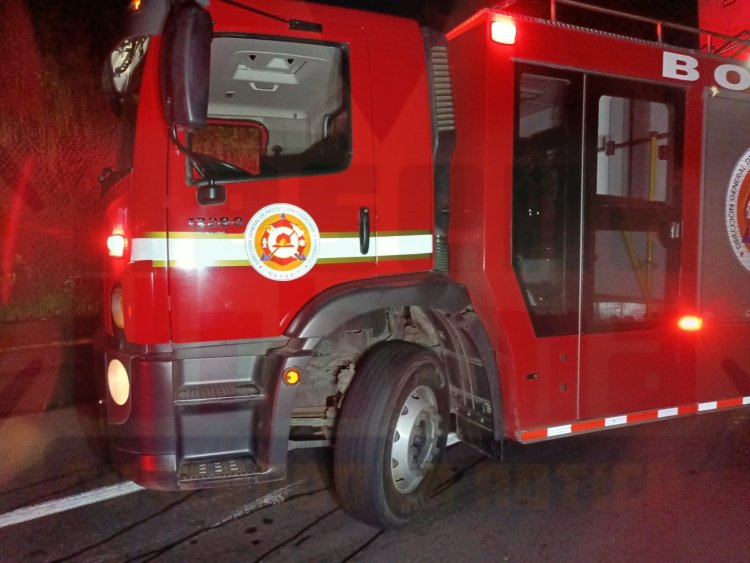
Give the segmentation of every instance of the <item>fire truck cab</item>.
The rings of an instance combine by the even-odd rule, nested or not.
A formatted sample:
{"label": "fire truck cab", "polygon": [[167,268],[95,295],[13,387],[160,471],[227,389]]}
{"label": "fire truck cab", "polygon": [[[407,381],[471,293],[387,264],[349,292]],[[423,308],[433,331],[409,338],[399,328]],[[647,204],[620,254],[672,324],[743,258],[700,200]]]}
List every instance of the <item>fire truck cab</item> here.
{"label": "fire truck cab", "polygon": [[[750,119],[750,71],[734,55],[744,40],[596,8],[590,11],[654,30],[652,39],[637,38],[561,21],[557,9],[581,9],[580,2],[554,1],[549,19],[484,9],[445,36],[404,19],[328,6],[271,0],[143,1],[132,9],[130,31],[109,59],[104,81],[122,114],[122,142],[117,172],[107,179],[104,196],[108,249],[104,280],[106,411],[112,452],[126,476],[146,486],[168,490],[284,479],[289,449],[333,445],[335,486],[346,511],[374,526],[395,527],[408,521],[428,495],[449,436],[496,456],[504,439],[529,442],[750,404],[750,292],[750,140],[743,125]],[[688,34],[696,49],[670,42],[673,34]]]}

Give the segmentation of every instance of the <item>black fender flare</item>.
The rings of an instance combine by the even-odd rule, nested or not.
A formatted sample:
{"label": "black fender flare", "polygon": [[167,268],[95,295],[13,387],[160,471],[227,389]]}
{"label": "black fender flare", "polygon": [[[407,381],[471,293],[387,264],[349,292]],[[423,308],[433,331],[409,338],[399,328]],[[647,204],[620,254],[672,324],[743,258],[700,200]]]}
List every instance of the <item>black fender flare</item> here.
{"label": "black fender flare", "polygon": [[445,275],[431,272],[419,273],[363,279],[335,286],[317,295],[302,308],[288,326],[284,334],[291,338],[305,339],[326,337],[339,327],[344,326],[362,315],[394,306],[415,306],[436,308],[446,313],[458,313],[470,305],[469,295],[463,286],[453,281]]}
{"label": "black fender flare", "polygon": [[[426,311],[435,329],[441,332],[441,344],[459,362],[454,373],[449,373],[452,385],[463,389],[468,378],[473,380],[472,388],[491,405],[492,413],[485,413],[489,419],[483,426],[492,427],[487,437],[498,442],[504,436],[503,407],[498,370],[493,347],[479,317],[471,309],[471,301],[465,287],[444,274],[433,272],[416,273],[356,280],[333,287],[317,295],[301,309],[285,330],[285,336],[297,341],[299,348],[310,350],[318,341],[355,322],[361,323],[367,314],[382,311],[390,307],[419,307]],[[475,369],[479,363],[482,369]],[[476,417],[474,423],[480,422]]]}

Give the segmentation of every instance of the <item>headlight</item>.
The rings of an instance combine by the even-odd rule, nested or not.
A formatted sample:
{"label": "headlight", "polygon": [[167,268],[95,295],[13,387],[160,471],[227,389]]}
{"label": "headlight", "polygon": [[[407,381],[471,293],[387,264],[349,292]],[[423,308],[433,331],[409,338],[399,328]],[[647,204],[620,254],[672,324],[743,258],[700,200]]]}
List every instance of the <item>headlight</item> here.
{"label": "headlight", "polygon": [[129,398],[130,388],[130,384],[128,374],[126,369],[122,362],[116,359],[114,359],[109,362],[107,373],[108,390],[112,399],[117,405],[121,406],[125,405]]}

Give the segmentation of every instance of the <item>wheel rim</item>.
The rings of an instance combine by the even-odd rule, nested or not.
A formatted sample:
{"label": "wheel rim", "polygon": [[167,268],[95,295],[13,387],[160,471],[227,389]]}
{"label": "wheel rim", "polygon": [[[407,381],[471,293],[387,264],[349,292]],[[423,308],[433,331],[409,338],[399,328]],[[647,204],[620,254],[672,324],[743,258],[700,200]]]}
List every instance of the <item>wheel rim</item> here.
{"label": "wheel rim", "polygon": [[391,459],[391,475],[394,485],[399,492],[407,494],[417,488],[426,475],[427,467],[432,461],[437,449],[438,440],[441,434],[437,399],[433,390],[426,386],[419,386],[410,393],[400,409],[392,438]]}

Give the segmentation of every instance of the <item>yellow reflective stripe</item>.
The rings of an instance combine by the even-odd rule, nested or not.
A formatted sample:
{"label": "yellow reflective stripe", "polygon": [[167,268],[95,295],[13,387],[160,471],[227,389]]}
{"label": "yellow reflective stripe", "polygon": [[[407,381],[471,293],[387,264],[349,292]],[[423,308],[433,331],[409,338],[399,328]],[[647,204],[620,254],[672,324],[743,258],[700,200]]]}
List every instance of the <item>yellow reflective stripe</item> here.
{"label": "yellow reflective stripe", "polygon": [[[143,261],[150,261],[162,267],[168,263],[177,267],[236,266],[248,264],[243,234],[170,232],[168,238],[166,233],[150,232],[139,238],[134,238],[131,242],[131,258],[132,262]],[[432,235],[426,231],[404,231],[399,234],[388,232],[371,237],[369,252],[365,255],[361,254],[358,236],[349,236],[349,233],[334,233],[345,236],[321,236],[318,263],[325,264],[382,260],[394,260],[426,258],[432,255]]]}

